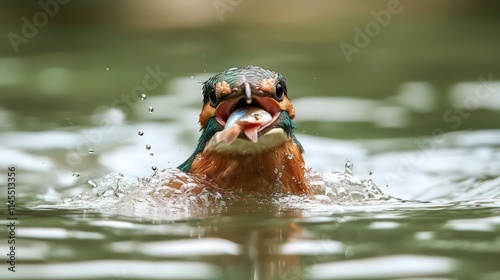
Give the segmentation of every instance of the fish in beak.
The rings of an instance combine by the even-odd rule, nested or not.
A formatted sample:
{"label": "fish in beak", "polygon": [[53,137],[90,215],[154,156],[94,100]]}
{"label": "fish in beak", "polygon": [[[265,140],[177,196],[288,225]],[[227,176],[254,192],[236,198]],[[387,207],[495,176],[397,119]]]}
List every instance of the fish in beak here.
{"label": "fish in beak", "polygon": [[266,111],[257,107],[252,107],[244,106],[246,107],[241,107],[233,111],[227,120],[223,131],[216,133],[217,142],[223,141],[228,144],[231,144],[242,133],[246,138],[254,143],[258,143],[258,133],[264,130],[272,123],[273,119],[271,115]]}

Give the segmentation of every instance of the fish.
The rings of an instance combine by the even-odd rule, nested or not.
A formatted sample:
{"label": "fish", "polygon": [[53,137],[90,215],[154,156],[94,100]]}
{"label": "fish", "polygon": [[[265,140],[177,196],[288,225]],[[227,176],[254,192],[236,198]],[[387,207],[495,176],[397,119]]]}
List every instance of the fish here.
{"label": "fish", "polygon": [[216,134],[217,143],[223,141],[228,144],[231,144],[239,136],[242,131],[247,138],[247,139],[255,143],[258,141],[258,135],[259,131],[273,120],[272,116],[266,111],[257,107],[248,107],[246,106],[235,109],[228,118],[224,127],[224,129]]}

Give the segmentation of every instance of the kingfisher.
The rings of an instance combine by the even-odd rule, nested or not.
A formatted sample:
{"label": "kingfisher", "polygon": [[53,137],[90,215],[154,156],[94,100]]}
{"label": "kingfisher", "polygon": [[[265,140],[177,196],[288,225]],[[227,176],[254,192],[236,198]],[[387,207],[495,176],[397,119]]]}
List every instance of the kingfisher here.
{"label": "kingfisher", "polygon": [[311,194],[310,186],[305,179],[305,164],[302,156],[304,149],[294,134],[295,125],[293,121],[295,114],[293,106],[288,97],[286,80],[280,73],[256,66],[227,69],[209,78],[202,86],[203,104],[199,119],[201,135],[193,153],[185,162],[178,166],[179,170],[207,180],[220,191],[239,191],[243,193],[262,194],[286,193],[295,194]]}

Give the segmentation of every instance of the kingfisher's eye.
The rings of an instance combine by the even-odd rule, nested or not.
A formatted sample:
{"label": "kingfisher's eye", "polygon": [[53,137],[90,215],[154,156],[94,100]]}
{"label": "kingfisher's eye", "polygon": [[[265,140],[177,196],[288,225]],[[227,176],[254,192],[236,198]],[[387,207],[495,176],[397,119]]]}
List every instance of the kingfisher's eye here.
{"label": "kingfisher's eye", "polygon": [[277,83],[276,86],[275,90],[275,94],[277,99],[280,100],[283,98],[284,94],[284,89],[281,83]]}
{"label": "kingfisher's eye", "polygon": [[217,102],[217,97],[216,92],[214,88],[212,88],[209,93],[209,100],[212,106],[216,106],[215,105]]}

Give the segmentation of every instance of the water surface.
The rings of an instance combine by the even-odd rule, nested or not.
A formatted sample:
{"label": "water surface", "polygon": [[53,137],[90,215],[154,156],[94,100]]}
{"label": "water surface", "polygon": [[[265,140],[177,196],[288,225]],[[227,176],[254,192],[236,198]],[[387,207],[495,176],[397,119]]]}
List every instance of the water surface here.
{"label": "water surface", "polygon": [[[500,152],[499,45],[497,4],[483,2],[401,2],[403,10],[348,62],[338,46],[343,42],[353,43],[356,27],[364,28],[373,18],[372,12],[387,8],[386,0],[368,3],[326,1],[314,6],[289,1],[268,3],[243,1],[221,19],[211,3],[196,10],[177,1],[136,5],[133,1],[73,2],[60,6],[60,11],[16,52],[9,43],[0,46],[0,150],[1,182],[7,182],[7,166],[16,167],[16,273],[7,271],[8,242],[0,243],[0,275],[2,279],[486,279],[500,279]],[[314,196],[277,195],[265,197],[224,194],[209,189],[194,196],[187,185],[184,192],[176,192],[157,184],[175,173],[175,168],[192,153],[199,135],[197,121],[201,103],[201,82],[224,68],[254,64],[280,71],[288,80],[289,93],[296,110],[297,136],[305,148],[305,161],[312,170],[308,177],[318,190]],[[30,18],[40,7],[5,2],[2,6],[2,34],[21,31],[24,17]],[[137,88],[152,71],[160,71],[156,85],[139,95]],[[2,236],[10,220],[3,219]],[[6,202],[7,191],[0,192],[0,198]]]}

